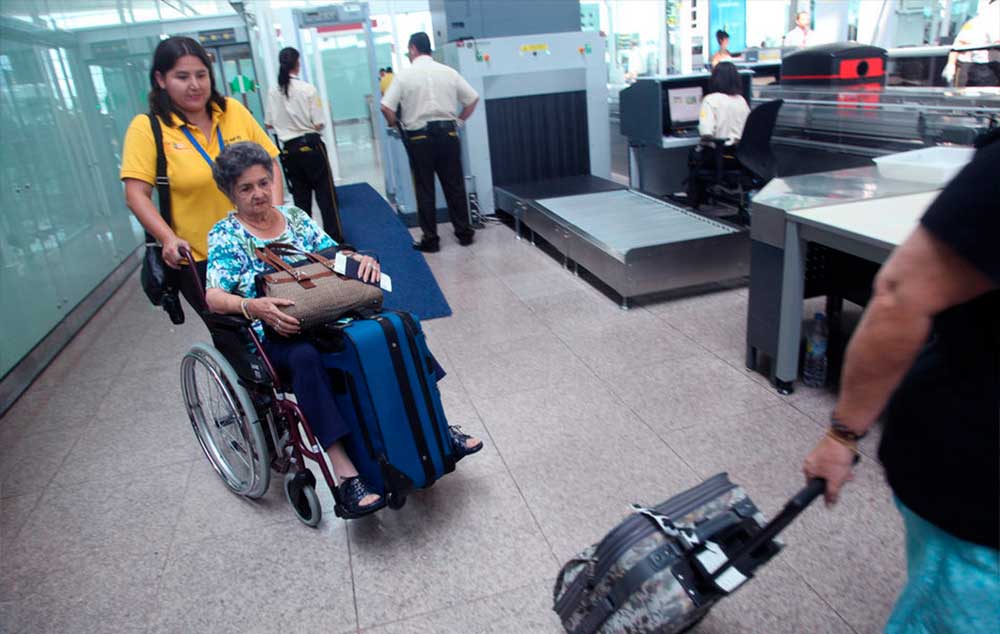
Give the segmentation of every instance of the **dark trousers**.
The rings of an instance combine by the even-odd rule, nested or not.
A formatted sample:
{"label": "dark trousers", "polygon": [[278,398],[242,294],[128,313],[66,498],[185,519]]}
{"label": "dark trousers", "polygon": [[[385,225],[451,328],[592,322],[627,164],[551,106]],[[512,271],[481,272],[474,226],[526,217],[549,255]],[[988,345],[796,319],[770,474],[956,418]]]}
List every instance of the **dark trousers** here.
{"label": "dark trousers", "polygon": [[957,62],[957,87],[977,87],[1000,86],[1000,62],[979,63],[963,62]]}
{"label": "dark trousers", "polygon": [[462,168],[460,143],[455,123],[446,121],[430,122],[425,129],[406,132],[406,146],[415,186],[419,221],[424,241],[438,241],[434,178],[436,173],[440,181],[455,235],[460,238],[469,238],[475,233],[469,222],[464,177]]}
{"label": "dark trousers", "polygon": [[285,377],[291,377],[291,387],[296,399],[320,445],[327,448],[349,433],[349,427],[337,408],[328,374],[322,362],[319,350],[310,342],[299,340],[285,340],[279,335],[273,335],[264,340],[264,348],[278,373]]}
{"label": "dark trousers", "polygon": [[343,242],[342,230],[332,176],[326,153],[326,149],[318,134],[310,134],[289,141],[283,144],[281,159],[291,190],[295,205],[312,215],[312,202],[314,193],[321,212],[325,232],[339,242]]}
{"label": "dark trousers", "polygon": [[687,182],[687,203],[696,209],[707,199],[706,183],[719,184],[725,170],[739,169],[739,164],[735,158],[735,147],[727,147],[722,151],[718,151],[715,147],[704,145],[699,145],[692,148],[689,153],[689,167],[690,173]]}

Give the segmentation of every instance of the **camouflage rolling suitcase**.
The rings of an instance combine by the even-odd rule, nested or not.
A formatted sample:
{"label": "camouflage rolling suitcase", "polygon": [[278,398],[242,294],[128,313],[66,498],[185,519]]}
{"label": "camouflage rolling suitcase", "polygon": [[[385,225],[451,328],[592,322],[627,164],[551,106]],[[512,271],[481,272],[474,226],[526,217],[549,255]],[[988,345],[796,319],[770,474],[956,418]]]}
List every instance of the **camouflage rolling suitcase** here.
{"label": "camouflage rolling suitcase", "polygon": [[785,505],[781,513],[768,523],[743,489],[721,473],[651,509],[632,504],[634,512],[603,538],[564,565],[554,587],[554,608],[568,634],[675,634],[693,629],[717,601],[738,588],[782,548],[775,536],[826,489],[824,480],[813,480]]}

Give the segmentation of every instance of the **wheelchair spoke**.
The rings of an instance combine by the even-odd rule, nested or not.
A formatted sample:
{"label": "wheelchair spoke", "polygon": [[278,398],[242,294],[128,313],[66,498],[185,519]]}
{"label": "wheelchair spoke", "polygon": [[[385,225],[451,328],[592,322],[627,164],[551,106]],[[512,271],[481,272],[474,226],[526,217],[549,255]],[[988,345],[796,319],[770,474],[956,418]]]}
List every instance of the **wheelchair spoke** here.
{"label": "wheelchair spoke", "polygon": [[187,354],[182,363],[182,387],[191,424],[204,452],[221,478],[235,493],[259,498],[267,489],[270,464],[265,440],[262,436],[253,402],[230,366],[212,349],[198,345]]}

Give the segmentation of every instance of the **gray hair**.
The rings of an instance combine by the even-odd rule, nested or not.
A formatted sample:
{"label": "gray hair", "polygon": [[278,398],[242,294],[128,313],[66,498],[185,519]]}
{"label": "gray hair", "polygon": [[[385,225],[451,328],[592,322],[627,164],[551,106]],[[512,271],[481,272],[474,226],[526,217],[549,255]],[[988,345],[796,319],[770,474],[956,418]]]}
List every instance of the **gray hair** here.
{"label": "gray hair", "polygon": [[212,169],[213,177],[218,188],[230,199],[237,180],[246,170],[255,165],[259,165],[265,168],[273,179],[273,163],[271,157],[263,147],[253,142],[245,141],[230,144],[215,158]]}

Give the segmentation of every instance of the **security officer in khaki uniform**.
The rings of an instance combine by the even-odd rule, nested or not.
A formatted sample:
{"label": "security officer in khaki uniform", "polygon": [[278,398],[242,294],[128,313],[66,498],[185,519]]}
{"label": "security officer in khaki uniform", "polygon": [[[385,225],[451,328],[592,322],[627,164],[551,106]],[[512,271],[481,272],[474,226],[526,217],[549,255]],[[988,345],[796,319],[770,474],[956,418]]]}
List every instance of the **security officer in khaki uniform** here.
{"label": "security officer in khaki uniform", "polygon": [[[390,85],[381,102],[381,108],[390,126],[395,127],[397,123],[396,109],[401,106],[401,121],[415,184],[419,221],[424,236],[412,246],[419,251],[436,252],[440,249],[436,221],[434,175],[438,175],[446,200],[450,218],[460,245],[467,246],[473,242],[474,232],[469,219],[457,126],[471,116],[479,100],[478,94],[455,70],[432,59],[429,36],[420,31],[409,38],[408,51],[411,67],[400,71]],[[456,117],[459,103],[463,108]]]}
{"label": "security officer in khaki uniform", "polygon": [[311,215],[313,192],[321,212],[324,230],[339,243],[344,240],[332,175],[326,153],[326,148],[319,133],[324,126],[321,100],[315,87],[299,78],[300,54],[295,48],[287,47],[280,51],[278,85],[272,88],[269,94],[265,125],[276,132],[282,144],[281,161],[290,185],[295,205]]}

